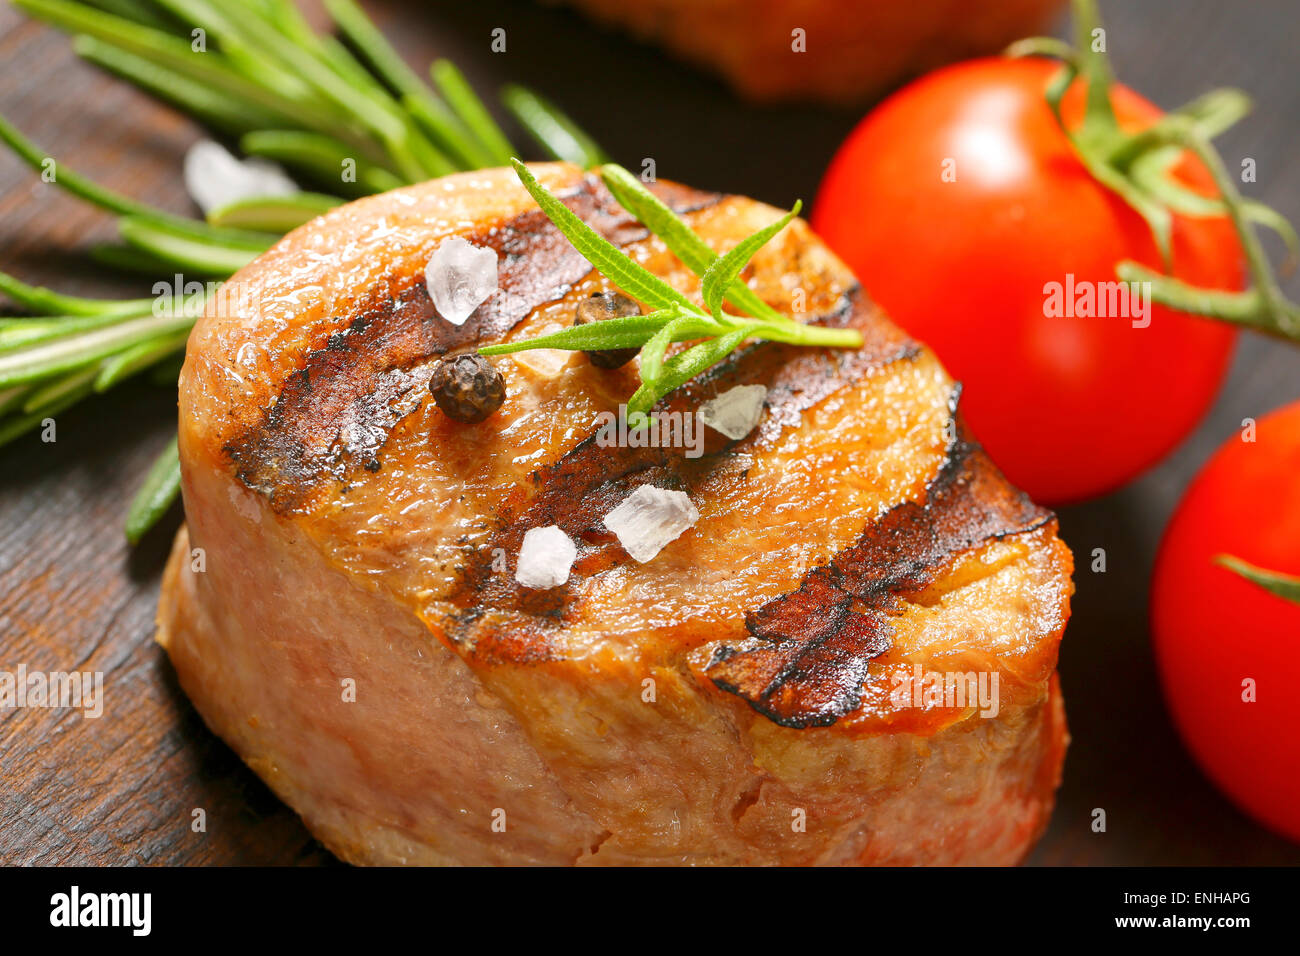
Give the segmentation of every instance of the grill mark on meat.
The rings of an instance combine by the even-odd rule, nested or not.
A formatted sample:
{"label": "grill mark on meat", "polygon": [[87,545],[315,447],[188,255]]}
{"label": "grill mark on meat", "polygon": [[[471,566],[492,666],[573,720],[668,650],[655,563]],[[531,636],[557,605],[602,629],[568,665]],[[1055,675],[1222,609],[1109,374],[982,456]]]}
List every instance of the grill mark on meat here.
{"label": "grill mark on meat", "polygon": [[[603,573],[631,560],[614,535],[604,528],[602,519],[642,483],[691,494],[737,451],[771,445],[785,428],[798,424],[801,415],[836,391],[850,387],[884,367],[921,356],[922,348],[893,326],[878,321],[859,287],[849,290],[825,322],[858,326],[865,336],[861,350],[810,349],[765,342],[746,347],[673,393],[657,409],[662,412],[693,410],[706,399],[735,385],[761,383],[769,388],[764,418],[749,436],[735,441],[709,430],[701,458],[687,459],[684,448],[601,447],[594,430],[558,461],[538,469],[530,476],[535,492],[529,501],[503,501],[501,523],[488,541],[469,555],[461,580],[447,600],[465,610],[449,633],[450,640],[481,665],[498,662],[504,649],[533,661],[556,659],[550,638],[576,613],[575,594],[582,579]],[[577,544],[578,552],[567,584],[546,590],[527,589],[492,567],[494,553],[517,554],[529,528],[557,525]]]}
{"label": "grill mark on meat", "polygon": [[[303,367],[288,378],[261,422],[227,444],[224,449],[243,484],[267,497],[277,514],[305,506],[327,480],[345,482],[352,468],[376,471],[382,466],[378,453],[396,424],[419,405],[432,371],[432,361],[443,354],[501,338],[536,308],[563,297],[572,286],[590,274],[590,265],[538,209],[465,235],[472,242],[498,251],[500,292],[482,305],[459,327],[437,319],[421,273],[390,275],[382,287],[369,290],[351,306],[352,321],[330,336],[323,347],[307,353]],[[561,197],[576,214],[618,247],[646,238],[649,233],[617,204],[596,176],[588,176]],[[657,185],[654,191],[679,214],[695,211],[717,204],[723,196],[674,185]]]}
{"label": "grill mark on meat", "polygon": [[[1054,514],[1037,506],[1007,482],[980,447],[959,426],[958,439],[950,444],[942,465],[919,501],[900,502],[867,528],[857,543],[808,573],[798,588],[745,615],[749,637],[738,643],[719,645],[701,671],[720,689],[739,696],[758,712],[785,727],[829,726],[861,706],[861,689],[871,661],[889,648],[892,634],[891,616],[901,612],[903,600],[932,584],[954,557],[987,542],[1033,531],[1055,520]],[[954,391],[953,422],[958,420]]]}
{"label": "grill mark on meat", "polygon": [[[760,383],[768,386],[767,411],[756,430],[737,443],[709,430],[704,457],[688,460],[682,448],[602,448],[591,434],[558,461],[533,473],[534,497],[507,492],[499,526],[488,546],[475,550],[450,601],[462,610],[449,620],[448,636],[475,665],[540,663],[557,658],[553,638],[574,612],[575,583],[631,560],[601,519],[640,483],[693,492],[739,448],[769,446],[815,404],[893,362],[913,360],[922,350],[899,330],[879,320],[857,286],[816,320],[822,325],[858,327],[866,340],[860,351],[810,350],[770,343],[752,344],[672,395],[661,411],[693,410],[706,399],[737,384]],[[300,507],[329,480],[345,482],[351,468],[381,468],[378,454],[393,427],[421,401],[433,358],[503,336],[535,308],[560,298],[591,271],[589,265],[537,210],[470,234],[471,241],[494,248],[501,257],[501,290],[460,328],[437,320],[420,275],[394,275],[353,305],[351,322],[306,356],[303,368],[289,378],[261,423],[225,447],[241,481],[265,495],[279,514]],[[864,532],[858,543],[807,575],[799,588],[746,615],[747,640],[719,647],[703,671],[715,685],[748,701],[758,712],[787,727],[825,726],[857,708],[867,665],[889,647],[889,618],[905,596],[929,585],[952,556],[987,540],[1025,531],[1052,519],[1008,486],[977,447],[963,437],[952,444],[921,502],[897,504]],[[542,591],[521,588],[510,575],[493,573],[490,557],[498,547],[516,554],[528,528],[558,524],[580,547],[568,586]],[[572,210],[618,246],[642,239],[647,231],[622,211],[595,178],[589,177],[563,197]],[[722,197],[673,186],[660,195],[680,212],[704,208]]]}
{"label": "grill mark on meat", "polygon": [[[700,672],[720,689],[740,697],[774,723],[795,729],[830,725],[857,709],[870,662],[890,648],[893,615],[900,613],[907,598],[930,587],[955,557],[991,541],[1033,532],[1056,519],[1008,483],[964,427],[958,413],[959,387],[950,401],[950,418],[957,435],[920,499],[896,504],[865,529],[857,542],[807,574],[798,588],[745,615],[748,639],[718,646]],[[472,560],[452,600],[466,607],[448,636],[475,666],[538,663],[561,659],[551,640],[574,611],[574,583],[622,564],[629,558],[600,520],[641,482],[691,492],[738,445],[771,441],[760,427],[747,438],[692,461],[675,449],[600,448],[591,435],[557,463],[532,476],[540,490],[531,504],[503,526],[482,554],[499,547],[515,554],[528,528],[556,523],[577,542],[579,553],[567,585],[541,592],[520,587],[509,575],[493,573],[488,558]],[[810,377],[807,390],[786,390],[787,400],[768,414],[807,408],[881,364],[851,361],[859,375]],[[715,370],[719,389],[732,386],[738,377],[761,380],[753,366],[770,362],[775,348],[759,344],[750,358]],[[884,362],[910,360],[918,348],[910,343]],[[781,369],[814,359],[818,354],[803,350]]]}

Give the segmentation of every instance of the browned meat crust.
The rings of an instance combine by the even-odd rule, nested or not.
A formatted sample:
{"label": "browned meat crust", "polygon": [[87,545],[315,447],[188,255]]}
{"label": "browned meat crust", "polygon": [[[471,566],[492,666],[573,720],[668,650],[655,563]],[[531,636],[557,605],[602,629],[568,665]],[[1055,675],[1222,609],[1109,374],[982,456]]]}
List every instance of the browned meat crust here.
{"label": "browned meat crust", "polygon": [[745,615],[750,638],[738,645],[718,644],[702,671],[717,686],[743,698],[764,715],[786,727],[825,726],[858,709],[869,663],[889,648],[890,616],[898,612],[900,599],[918,594],[933,583],[954,557],[992,540],[1023,534],[1055,522],[1054,516],[1011,487],[980,448],[964,435],[954,440],[937,475],[920,500],[899,503],[868,528],[857,544],[838,553],[830,563],[811,570],[798,588]]}
{"label": "browned meat crust", "polygon": [[[1050,516],[1009,487],[958,423],[955,387],[931,354],[880,316],[844,267],[798,221],[757,257],[746,278],[762,298],[788,311],[798,289],[806,321],[855,326],[866,340],[859,352],[753,345],[671,396],[669,410],[688,410],[735,384],[764,383],[770,391],[761,424],[739,442],[712,433],[699,459],[678,448],[600,447],[595,413],[615,408],[636,387],[636,365],[608,371],[571,356],[522,355],[497,361],[508,393],[503,407],[479,425],[449,421],[425,389],[437,356],[471,344],[533,334],[571,323],[575,303],[607,286],[543,219],[507,170],[452,177],[345,206],[298,230],[237,276],[235,306],[212,308],[194,329],[182,378],[180,439],[187,520],[165,580],[158,633],[199,712],[341,857],[357,862],[738,863],[1014,862],[1046,823],[1066,736],[1053,668],[1069,605],[1071,560]],[[501,251],[501,294],[458,329],[434,317],[420,275],[433,247],[453,233]],[[698,524],[645,565],[632,561],[601,520],[629,491],[644,483],[687,491],[702,513]],[[650,269],[694,296],[699,282],[618,208],[593,178],[555,163],[536,168],[545,183]],[[659,192],[722,249],[777,214],[752,201],[661,185]],[[996,713],[941,701],[910,707],[889,688],[913,668],[999,675]],[[513,560],[527,529],[557,523],[579,547],[570,581],[552,590],[527,590],[514,581]],[[205,569],[194,570],[190,548],[204,549]]]}

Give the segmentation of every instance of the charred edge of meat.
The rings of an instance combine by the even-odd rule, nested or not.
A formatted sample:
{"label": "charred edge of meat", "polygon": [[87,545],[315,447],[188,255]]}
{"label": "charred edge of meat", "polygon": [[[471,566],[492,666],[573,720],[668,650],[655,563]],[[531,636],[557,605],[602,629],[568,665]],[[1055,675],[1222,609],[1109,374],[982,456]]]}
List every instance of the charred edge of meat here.
{"label": "charred edge of meat", "polygon": [[784,727],[829,726],[858,708],[870,661],[889,649],[892,629],[889,618],[900,610],[902,599],[931,585],[954,557],[986,542],[1032,531],[1054,520],[1053,513],[1040,508],[1007,482],[980,447],[970,439],[955,412],[957,393],[953,395],[955,440],[949,443],[943,463],[921,500],[897,504],[869,527],[856,544],[836,555],[829,564],[810,571],[796,590],[771,601],[745,617],[750,636],[735,646],[719,645],[704,670],[716,686],[747,701],[758,712]]}
{"label": "charred edge of meat", "polygon": [[[835,392],[897,362],[914,360],[923,350],[898,330],[871,320],[869,304],[857,289],[845,295],[853,322],[862,326],[867,342],[860,351],[816,350],[764,342],[744,349],[670,396],[664,407],[670,410],[693,408],[706,399],[738,384],[763,383],[769,387],[768,409],[763,422],[746,438],[733,442],[711,434],[702,458],[687,459],[683,448],[601,447],[592,433],[557,461],[535,471],[532,478],[536,493],[522,509],[516,500],[503,503],[502,512],[506,516],[485,546],[477,548],[449,601],[463,607],[476,607],[485,612],[515,612],[511,625],[541,626],[535,637],[562,626],[574,611],[574,595],[583,579],[616,567],[629,559],[615,538],[603,525],[603,517],[642,483],[690,493],[724,465],[735,447],[773,442],[783,428],[798,423],[801,414]],[[494,572],[491,555],[499,548],[512,555],[518,552],[527,529],[557,524],[578,545],[578,553],[567,584],[544,592],[523,588],[509,575]],[[469,637],[492,627],[478,623],[458,630],[451,640],[466,648],[482,639]]]}
{"label": "charred edge of meat", "polygon": [[[248,487],[266,496],[278,514],[305,504],[325,480],[344,481],[353,467],[375,470],[378,452],[397,423],[418,406],[430,374],[429,361],[455,349],[502,337],[537,307],[560,298],[591,272],[588,263],[538,209],[483,228],[466,237],[475,244],[495,248],[501,256],[500,287],[512,294],[492,297],[460,327],[434,320],[435,312],[420,274],[390,275],[385,286],[356,300],[347,327],[330,334],[324,346],[307,354],[303,368],[290,376],[259,424],[224,446],[238,477]],[[610,241],[620,246],[644,239],[649,233],[620,207],[596,177],[589,176],[561,197],[572,210]],[[675,186],[658,186],[659,197],[681,214],[716,205],[722,196]]]}

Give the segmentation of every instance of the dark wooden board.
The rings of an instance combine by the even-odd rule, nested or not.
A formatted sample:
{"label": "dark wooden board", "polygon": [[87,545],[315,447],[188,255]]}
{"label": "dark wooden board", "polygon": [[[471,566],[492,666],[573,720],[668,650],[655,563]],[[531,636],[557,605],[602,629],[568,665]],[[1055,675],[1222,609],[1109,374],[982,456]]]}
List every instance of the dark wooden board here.
{"label": "dark wooden board", "polygon": [[[136,383],[58,418],[56,443],[30,437],[0,451],[0,669],[105,671],[105,716],[39,709],[0,710],[0,863],[200,864],[325,863],[332,859],[282,804],[201,724],[151,635],[161,565],[177,516],[132,552],[121,537],[122,510],[143,473],[174,427],[174,394]],[[1257,827],[1219,796],[1186,757],[1164,715],[1149,648],[1146,596],[1151,565],[1163,526],[1192,473],[1242,421],[1300,396],[1300,350],[1246,336],[1216,407],[1192,438],[1158,469],[1119,493],[1061,514],[1064,536],[1080,556],[1104,546],[1110,570],[1093,575],[1084,561],[1060,665],[1074,741],[1052,826],[1030,861],[1043,864],[1299,863],[1300,848]],[[714,79],[668,60],[659,52],[603,32],[567,11],[499,0],[367,5],[413,64],[447,54],[488,90],[510,79],[527,82],[562,103],[626,165],[654,157],[661,176],[786,204],[797,195],[811,201],[823,166],[862,111],[805,108],[759,109],[740,103]],[[1254,156],[1260,178],[1252,193],[1300,222],[1300,86],[1294,79],[1300,12],[1292,0],[1146,0],[1105,4],[1112,55],[1122,78],[1167,108],[1220,83],[1245,87],[1258,98],[1258,112],[1221,141],[1229,163]],[[179,157],[200,131],[178,115],[76,60],[65,37],[31,22],[0,6],[0,110],[62,161],[106,185],[176,211],[192,212],[179,178]],[[89,243],[112,236],[108,218],[41,183],[6,152],[0,155],[0,268],[75,294],[144,295],[150,286],[99,270],[84,255]],[[1108,833],[1094,835],[1088,826],[1095,806],[1108,810]],[[507,28],[509,53],[490,53],[490,30]],[[190,829],[196,808],[206,810],[206,833]]]}

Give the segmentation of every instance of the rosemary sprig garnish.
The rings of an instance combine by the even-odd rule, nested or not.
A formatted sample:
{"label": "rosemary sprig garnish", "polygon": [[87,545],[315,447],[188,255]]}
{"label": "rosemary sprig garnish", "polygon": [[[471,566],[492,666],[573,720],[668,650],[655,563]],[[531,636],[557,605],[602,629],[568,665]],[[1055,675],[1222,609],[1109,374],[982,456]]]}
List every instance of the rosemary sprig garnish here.
{"label": "rosemary sprig garnish", "polygon": [[554,159],[571,162],[584,168],[590,168],[608,162],[609,158],[592,139],[554,105],[540,95],[526,88],[512,84],[504,88],[501,95],[502,102],[515,118]]}
{"label": "rosemary sprig garnish", "polygon": [[[78,55],[190,114],[210,127],[237,139],[244,154],[277,160],[320,191],[242,200],[208,212],[206,222],[166,212],[99,186],[60,162],[54,163],[54,184],[116,216],[121,243],[92,247],[91,256],[116,268],[162,277],[225,278],[271,246],[279,236],[343,201],[453,172],[502,164],[515,150],[476,94],[453,64],[441,60],[430,69],[431,86],[407,66],[354,0],[325,0],[339,37],[317,34],[290,0],[93,0],[13,0],[24,12],[71,34]],[[142,371],[158,383],[174,383],[187,334],[202,306],[201,296],[176,304],[74,298],[34,287],[0,272],[0,292],[29,314],[0,320],[0,446],[39,426],[43,420]],[[588,165],[603,154],[567,117],[534,93],[514,86],[504,95],[507,107],[550,154],[575,158],[578,142]],[[180,484],[174,441],[155,465],[131,509],[127,537],[135,541],[167,510]],[[41,174],[53,158],[0,116],[0,139]]]}
{"label": "rosemary sprig garnish", "polygon": [[304,192],[288,196],[240,199],[233,201],[210,211],[207,216],[208,222],[216,226],[240,228],[279,233],[285,233],[343,203],[342,199],[333,196]]}
{"label": "rosemary sprig garnish", "polygon": [[129,508],[125,524],[126,537],[131,544],[136,544],[166,512],[179,494],[181,481],[181,476],[176,437],[173,437],[164,451],[155,461]]}
{"label": "rosemary sprig garnish", "polygon": [[[761,300],[738,277],[751,258],[799,213],[800,202],[783,217],[741,241],[724,255],[718,256],[693,230],[624,168],[609,163],[601,167],[601,175],[616,199],[700,277],[704,309],[605,240],[535,179],[521,161],[511,159],[518,177],[551,221],[595,268],[625,293],[652,307],[651,313],[574,326],[552,334],[481,348],[480,354],[497,355],[542,348],[590,351],[639,347],[641,384],[627,403],[628,427],[636,428],[648,423],[648,412],[666,395],[716,364],[750,338],[806,346],[860,348],[862,335],[855,329],[835,329],[796,323]],[[750,312],[749,316],[735,315],[724,310],[724,299]],[[667,349],[677,341],[697,343],[667,358]]]}

